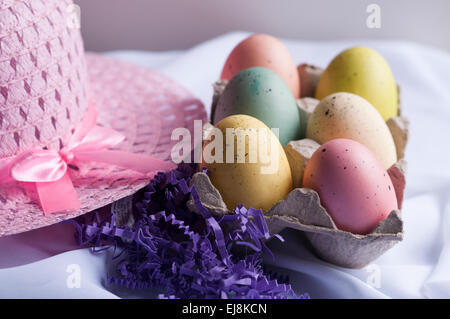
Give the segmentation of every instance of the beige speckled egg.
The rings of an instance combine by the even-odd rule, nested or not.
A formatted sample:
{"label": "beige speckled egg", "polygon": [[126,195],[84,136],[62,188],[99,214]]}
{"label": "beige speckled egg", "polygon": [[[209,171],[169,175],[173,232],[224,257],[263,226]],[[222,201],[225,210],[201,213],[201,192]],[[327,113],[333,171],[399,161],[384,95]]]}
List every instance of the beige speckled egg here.
{"label": "beige speckled egg", "polygon": [[321,100],[308,120],[307,131],[306,137],[316,141],[321,144],[336,138],[344,138],[356,141],[368,147],[382,164],[387,169],[393,165],[397,160],[396,150],[393,138],[385,122],[379,112],[365,99],[355,94],[343,92],[339,92],[330,95]]}
{"label": "beige speckled egg", "polygon": [[[292,189],[292,177],[290,167],[285,153],[276,135],[261,121],[251,116],[238,114],[226,117],[217,123],[215,128],[222,132],[223,138],[222,143],[213,144],[220,132],[212,130],[208,139],[203,148],[202,162],[200,168],[207,168],[211,182],[219,191],[228,208],[232,210],[239,204],[244,204],[246,208],[252,207],[266,211],[279,201],[285,198]],[[246,135],[248,131],[258,129],[266,130],[265,138],[252,139]],[[238,152],[239,139],[244,142],[245,151]],[[232,129],[229,134],[232,138],[227,139],[227,129]]]}

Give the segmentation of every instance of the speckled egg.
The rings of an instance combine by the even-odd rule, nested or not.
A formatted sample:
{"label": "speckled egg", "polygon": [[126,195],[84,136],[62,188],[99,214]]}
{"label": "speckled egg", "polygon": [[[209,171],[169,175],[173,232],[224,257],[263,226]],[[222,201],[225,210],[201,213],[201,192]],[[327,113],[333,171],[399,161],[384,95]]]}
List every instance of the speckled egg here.
{"label": "speckled egg", "polygon": [[319,100],[335,92],[350,92],[361,96],[370,102],[380,113],[385,121],[394,116],[398,116],[398,95],[396,83],[391,70],[385,59],[377,52],[370,48],[358,46],[343,51],[333,59],[321,76],[316,89],[316,98]]}
{"label": "speckled egg", "polygon": [[[239,204],[244,204],[247,208],[252,207],[266,211],[280,200],[284,199],[292,189],[292,179],[290,167],[285,153],[277,138],[266,125],[257,119],[246,115],[234,115],[222,119],[211,132],[210,136],[204,146],[202,160],[200,168],[208,168],[211,182],[219,191],[228,208],[232,210]],[[263,138],[252,139],[247,134],[250,130],[264,130],[265,134]],[[246,141],[242,144],[245,148],[238,152],[239,140]],[[223,136],[222,141],[216,139],[216,135]],[[218,160],[218,155],[222,155],[222,161]],[[228,129],[230,137],[226,138]],[[213,146],[213,140],[217,143]]]}
{"label": "speckled egg", "polygon": [[218,101],[212,115],[213,123],[217,123],[224,118],[231,115],[240,114],[244,114],[252,116],[260,120],[270,128],[279,128],[279,138],[282,145],[286,145],[289,141],[304,138],[305,127],[302,132],[302,114],[296,103],[294,98],[286,84],[276,73],[269,69],[262,67],[253,67],[241,71],[231,79]]}
{"label": "speckled egg", "polygon": [[232,51],[228,57],[222,70],[221,79],[229,80],[240,71],[244,69],[257,66],[269,68],[278,74],[287,84],[295,98],[298,98],[300,94],[300,81],[296,66],[287,47],[281,41],[274,37],[266,34],[255,34],[240,42]]}
{"label": "speckled egg", "polygon": [[382,165],[368,148],[358,142],[347,139],[334,139],[322,145],[313,155],[306,165],[303,181],[303,187],[313,189],[319,194],[321,203],[326,209],[339,229],[357,234],[367,234],[373,231],[379,223],[387,217],[391,211],[397,209],[397,201],[395,191],[389,175]]}
{"label": "speckled egg", "polygon": [[330,95],[321,100],[311,115],[308,120],[306,136],[321,144],[333,139],[340,138],[345,138],[355,140],[366,146],[371,150],[386,169],[392,166],[397,160],[397,155],[394,141],[391,133],[385,122],[379,113],[368,101],[361,97],[351,93],[339,92]]}

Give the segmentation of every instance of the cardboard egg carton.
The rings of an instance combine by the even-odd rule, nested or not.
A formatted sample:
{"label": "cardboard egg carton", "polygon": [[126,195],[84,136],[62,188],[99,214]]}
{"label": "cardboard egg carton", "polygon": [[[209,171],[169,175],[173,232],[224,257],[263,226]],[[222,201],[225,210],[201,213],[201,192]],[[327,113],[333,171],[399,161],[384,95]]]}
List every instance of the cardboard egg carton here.
{"label": "cardboard egg carton", "polygon": [[[338,229],[325,208],[321,205],[318,193],[311,189],[299,187],[306,164],[314,152],[321,145],[310,139],[303,139],[298,141],[291,141],[285,148],[295,183],[294,188],[285,199],[280,201],[264,214],[267,223],[271,233],[278,233],[288,227],[305,233],[315,252],[321,259],[339,266],[349,268],[362,268],[377,258],[397,243],[403,239],[403,224],[400,210],[394,210],[370,233],[366,235],[355,234]],[[406,163],[404,155],[409,133],[409,121],[401,115],[400,100],[398,116],[390,118],[387,123],[393,137],[397,149],[398,161],[388,171],[396,193],[399,208],[401,210],[405,185]],[[202,204],[216,217],[234,213],[227,207],[218,191],[211,182],[207,174],[200,172],[194,175],[191,181],[191,185],[196,187]],[[297,100],[298,106],[307,119],[319,101],[311,97],[305,97]],[[214,92],[213,107],[226,86],[226,82],[220,81],[214,85]],[[191,198],[187,204],[191,211],[198,212]],[[317,77],[317,68],[309,68]],[[204,134],[208,135],[207,129],[213,126],[208,126]]]}

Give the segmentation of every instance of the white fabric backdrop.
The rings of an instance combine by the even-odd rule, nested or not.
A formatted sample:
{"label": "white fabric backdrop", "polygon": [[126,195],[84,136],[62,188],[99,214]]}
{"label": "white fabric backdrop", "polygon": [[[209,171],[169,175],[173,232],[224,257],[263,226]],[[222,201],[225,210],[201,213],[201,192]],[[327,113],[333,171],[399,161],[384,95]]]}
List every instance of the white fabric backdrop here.
{"label": "white fabric backdrop", "polygon": [[[316,42],[306,41],[284,41],[297,63],[306,62],[324,67],[341,50],[354,45],[366,45],[374,48],[386,58],[392,69],[397,82],[402,86],[403,113],[411,120],[411,136],[406,153],[408,164],[407,184],[403,212],[405,239],[369,266],[360,270],[343,269],[318,260],[306,247],[303,237],[292,231],[283,232],[287,243],[272,242],[270,246],[276,254],[276,262],[266,260],[278,271],[289,275],[295,291],[300,294],[307,292],[314,298],[405,298],[450,297],[450,172],[448,168],[450,161],[450,53],[410,42],[372,41],[355,41]],[[56,225],[22,234],[0,238],[0,297],[88,298],[151,297],[156,293],[146,291],[136,292],[104,286],[106,271],[110,266],[107,254],[94,255],[87,249],[79,249],[74,245],[72,228],[67,225]],[[201,44],[187,51],[167,52],[111,52],[113,56],[158,70],[179,82],[201,99],[208,108],[211,100],[212,84],[218,77],[227,55],[238,42],[248,35],[247,33],[232,33]],[[71,264],[79,265],[81,273],[81,288],[68,288],[67,282],[70,277]]]}

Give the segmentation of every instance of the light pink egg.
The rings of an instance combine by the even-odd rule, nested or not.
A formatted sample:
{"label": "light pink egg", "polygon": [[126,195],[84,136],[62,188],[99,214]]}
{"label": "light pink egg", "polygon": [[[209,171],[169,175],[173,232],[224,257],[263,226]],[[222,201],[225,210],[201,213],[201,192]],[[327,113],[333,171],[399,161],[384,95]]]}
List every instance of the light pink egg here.
{"label": "light pink egg", "polygon": [[281,41],[274,37],[266,34],[254,34],[240,42],[232,51],[228,57],[222,70],[221,79],[229,80],[242,70],[252,67],[264,67],[270,69],[279,75],[287,84],[295,98],[299,98],[300,94],[300,80],[296,65],[287,47]]}
{"label": "light pink egg", "polygon": [[347,139],[334,139],[323,144],[313,155],[306,165],[303,181],[303,187],[309,188],[318,192],[322,204],[326,209],[339,229],[357,234],[369,234],[383,220],[389,215],[391,211],[397,209],[397,201],[395,191],[389,175],[373,153],[365,146],[355,141]]}

